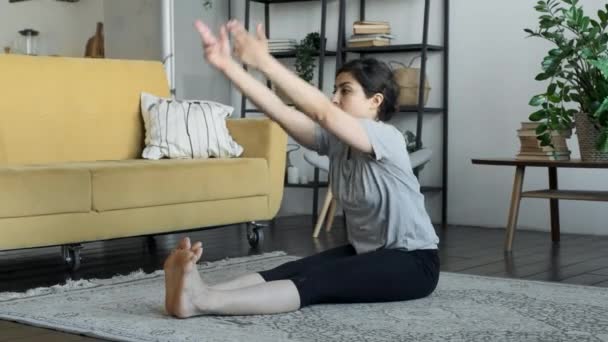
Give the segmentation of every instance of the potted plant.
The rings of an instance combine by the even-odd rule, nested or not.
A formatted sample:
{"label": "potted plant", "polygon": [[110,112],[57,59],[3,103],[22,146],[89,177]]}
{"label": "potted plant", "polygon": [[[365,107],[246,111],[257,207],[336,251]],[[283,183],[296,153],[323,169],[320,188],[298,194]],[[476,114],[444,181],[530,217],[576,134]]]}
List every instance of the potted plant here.
{"label": "potted plant", "polygon": [[540,13],[538,30],[525,29],[529,36],[545,39],[554,45],[542,62],[542,72],[535,77],[539,81],[549,81],[546,91],[531,98],[530,105],[539,108],[529,116],[530,120],[539,123],[535,133],[543,146],[550,146],[552,134],[568,131],[576,126],[582,160],[608,160],[608,34],[606,30],[608,23],[608,4],[605,10],[598,10],[597,19],[586,16],[578,0],[542,0],[537,2],[535,10]]}
{"label": "potted plant", "polygon": [[[320,35],[316,32],[311,32],[305,36],[295,48],[295,68],[296,74],[304,80],[313,85],[314,70],[315,66],[315,55],[320,49]],[[274,89],[277,94],[284,102],[289,104],[291,102],[289,98],[278,89]]]}

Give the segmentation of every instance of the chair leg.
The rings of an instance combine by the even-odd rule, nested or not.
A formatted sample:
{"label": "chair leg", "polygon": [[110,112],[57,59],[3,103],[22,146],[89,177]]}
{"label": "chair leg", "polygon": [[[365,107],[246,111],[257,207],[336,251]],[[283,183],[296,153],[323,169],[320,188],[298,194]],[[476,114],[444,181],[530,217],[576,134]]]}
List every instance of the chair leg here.
{"label": "chair leg", "polygon": [[337,204],[337,202],[335,198],[333,198],[330,205],[327,220],[326,227],[326,231],[331,231],[335,215]]}
{"label": "chair leg", "polygon": [[328,188],[325,198],[322,210],[317,219],[317,221],[314,229],[313,236],[315,238],[317,238],[320,232],[320,230],[325,220],[326,215],[333,198],[333,196],[330,188]]}

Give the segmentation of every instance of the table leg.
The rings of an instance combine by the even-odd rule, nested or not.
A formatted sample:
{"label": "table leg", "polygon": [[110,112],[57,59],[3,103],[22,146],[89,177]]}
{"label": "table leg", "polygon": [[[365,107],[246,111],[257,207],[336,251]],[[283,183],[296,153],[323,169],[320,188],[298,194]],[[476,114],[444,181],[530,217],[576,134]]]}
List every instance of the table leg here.
{"label": "table leg", "polygon": [[[559,199],[550,199],[551,230],[552,240],[555,244],[560,241],[560,230],[559,207]],[[549,167],[549,186],[550,190],[558,190],[558,176],[556,167]]]}
{"label": "table leg", "polygon": [[511,204],[509,214],[506,234],[505,239],[505,252],[511,252],[513,243],[514,233],[516,228],[519,211],[522,190],[525,171],[525,166],[521,165],[516,167],[515,177],[513,186],[513,190],[511,200]]}

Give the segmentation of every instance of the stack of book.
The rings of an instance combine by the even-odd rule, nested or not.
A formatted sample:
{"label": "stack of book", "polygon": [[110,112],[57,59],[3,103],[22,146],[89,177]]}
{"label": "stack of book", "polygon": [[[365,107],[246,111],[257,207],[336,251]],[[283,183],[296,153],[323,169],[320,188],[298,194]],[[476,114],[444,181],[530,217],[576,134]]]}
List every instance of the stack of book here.
{"label": "stack of book", "polygon": [[390,24],[388,22],[380,21],[356,21],[353,25],[353,34],[349,39],[347,43],[347,47],[362,47],[385,46],[390,45],[391,41],[395,37],[390,34],[391,32]]}
{"label": "stack of book", "polygon": [[291,52],[295,50],[297,43],[298,42],[294,39],[269,39],[268,41],[269,53],[287,52]]}
{"label": "stack of book", "polygon": [[549,146],[541,146],[541,142],[537,138],[536,130],[539,124],[534,122],[522,122],[521,129],[517,130],[521,144],[520,151],[517,156],[517,159],[522,160],[570,160],[570,152],[566,143],[566,139],[570,137],[571,132],[552,132],[552,143],[553,147]]}

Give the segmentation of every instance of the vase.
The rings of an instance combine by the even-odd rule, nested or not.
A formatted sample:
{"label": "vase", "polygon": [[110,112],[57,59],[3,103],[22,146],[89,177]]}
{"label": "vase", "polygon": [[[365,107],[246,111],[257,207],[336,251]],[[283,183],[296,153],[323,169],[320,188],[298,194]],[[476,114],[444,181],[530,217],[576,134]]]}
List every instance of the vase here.
{"label": "vase", "polygon": [[575,124],[577,137],[578,139],[580,152],[582,161],[608,161],[608,152],[602,152],[597,150],[596,145],[601,133],[599,129],[595,126],[586,113],[579,112],[575,114]]}

